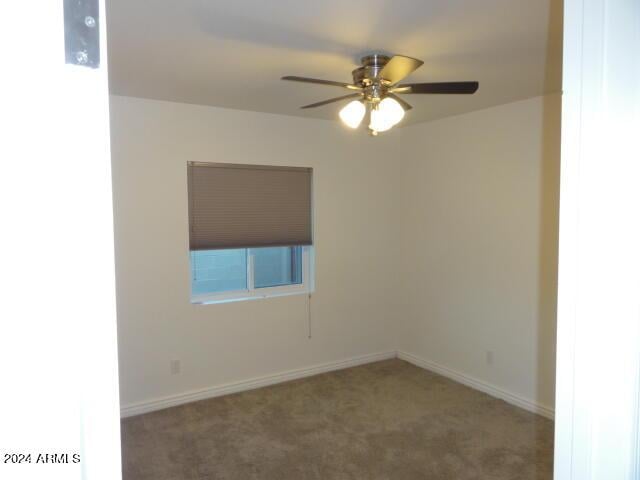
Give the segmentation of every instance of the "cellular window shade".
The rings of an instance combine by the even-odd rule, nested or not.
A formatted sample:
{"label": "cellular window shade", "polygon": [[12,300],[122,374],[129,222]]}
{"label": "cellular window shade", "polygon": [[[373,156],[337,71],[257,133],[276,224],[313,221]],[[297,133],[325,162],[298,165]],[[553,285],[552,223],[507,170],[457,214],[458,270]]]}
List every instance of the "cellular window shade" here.
{"label": "cellular window shade", "polygon": [[308,245],[312,243],[311,199],[312,169],[306,168],[262,166],[210,163],[188,163],[190,238],[190,250],[197,250],[273,246]]}

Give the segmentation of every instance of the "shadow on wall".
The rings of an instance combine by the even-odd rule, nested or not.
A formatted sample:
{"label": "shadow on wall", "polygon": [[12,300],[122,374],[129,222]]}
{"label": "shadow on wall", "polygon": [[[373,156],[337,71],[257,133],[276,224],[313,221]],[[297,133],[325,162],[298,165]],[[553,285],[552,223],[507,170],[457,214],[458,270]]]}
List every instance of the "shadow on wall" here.
{"label": "shadow on wall", "polygon": [[[542,121],[542,157],[540,176],[540,205],[538,303],[538,324],[537,387],[538,391],[544,389],[545,382],[540,373],[555,368],[557,317],[558,255],[558,244],[560,172],[561,112],[561,100],[554,96],[544,97]],[[563,0],[555,0],[550,3],[547,63],[545,70],[545,92],[556,92],[562,84],[562,50],[553,47],[561,43],[563,23]],[[543,339],[551,340],[554,348],[552,358],[546,357]],[[544,320],[553,318],[553,322]]]}
{"label": "shadow on wall", "polygon": [[546,62],[544,76],[544,93],[557,93],[561,91],[562,85],[562,60],[563,52],[562,48],[563,34],[563,0],[550,0],[546,54]]}
{"label": "shadow on wall", "polygon": [[[560,165],[560,125],[561,105],[557,96],[544,97],[543,112],[542,141],[542,157],[539,187],[540,191],[539,262],[537,313],[538,339],[537,372],[543,372],[553,369],[555,364],[556,325],[557,307],[558,243]],[[545,389],[545,381],[538,373],[537,384],[538,391]],[[550,359],[547,347],[551,340],[553,347],[553,354]]]}

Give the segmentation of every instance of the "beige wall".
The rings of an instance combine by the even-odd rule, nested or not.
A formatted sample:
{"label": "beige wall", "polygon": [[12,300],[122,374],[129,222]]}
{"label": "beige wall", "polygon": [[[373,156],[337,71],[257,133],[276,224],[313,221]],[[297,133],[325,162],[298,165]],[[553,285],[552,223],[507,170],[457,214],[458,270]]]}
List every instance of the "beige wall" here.
{"label": "beige wall", "polygon": [[[404,281],[400,302],[403,306],[397,348],[545,407],[553,407],[554,397],[559,153],[560,95],[531,99],[411,127],[410,145],[415,155],[407,155],[402,165],[403,172],[401,204],[405,261],[401,277]],[[493,362],[487,362],[487,352],[493,352]]]}
{"label": "beige wall", "polygon": [[[389,335],[391,312],[389,299],[395,278],[394,259],[380,254],[395,248],[394,206],[397,159],[385,154],[391,148],[388,139],[372,139],[341,128],[336,122],[323,121],[113,96],[111,102],[116,251],[121,402],[124,406],[214,386],[363,355],[395,350],[393,338]],[[220,162],[304,166],[314,167],[314,197],[316,268],[316,291],[311,302],[313,339],[307,339],[307,296],[295,296],[213,305],[190,305],[186,162],[190,160]],[[181,359],[182,374],[170,375],[170,360]]]}
{"label": "beige wall", "polygon": [[[558,170],[559,97],[536,98],[429,123],[400,128],[374,139],[342,128],[340,123],[114,96],[111,100],[121,397],[124,406],[257,377],[378,352],[405,351],[542,405],[553,406]],[[312,303],[313,339],[307,339],[306,297],[298,296],[205,306],[190,304],[185,164],[190,160],[314,167],[316,290]],[[182,361],[182,374],[170,375],[170,360]],[[486,364],[487,350],[493,352],[493,365]]]}

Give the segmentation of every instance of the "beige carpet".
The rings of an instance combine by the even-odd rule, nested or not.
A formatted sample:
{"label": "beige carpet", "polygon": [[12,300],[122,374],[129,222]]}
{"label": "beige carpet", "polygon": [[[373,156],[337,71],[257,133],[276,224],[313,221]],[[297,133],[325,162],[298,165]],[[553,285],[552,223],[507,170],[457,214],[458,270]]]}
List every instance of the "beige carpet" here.
{"label": "beige carpet", "polygon": [[239,480],[262,479],[274,480],[333,479],[523,480],[552,479],[553,422],[399,360],[389,360],[242,393],[193,403],[122,420],[123,480]]}

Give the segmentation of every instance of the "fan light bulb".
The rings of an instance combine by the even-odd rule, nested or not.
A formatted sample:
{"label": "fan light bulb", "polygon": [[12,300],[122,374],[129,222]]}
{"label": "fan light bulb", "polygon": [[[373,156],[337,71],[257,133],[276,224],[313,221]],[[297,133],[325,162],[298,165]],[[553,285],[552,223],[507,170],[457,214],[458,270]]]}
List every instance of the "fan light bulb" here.
{"label": "fan light bulb", "polygon": [[357,129],[360,124],[366,113],[366,108],[362,102],[357,100],[354,100],[341,109],[339,113],[340,118],[344,124],[353,129]]}
{"label": "fan light bulb", "polygon": [[379,103],[377,107],[371,111],[371,116],[369,128],[374,131],[381,132],[388,130],[401,121],[405,113],[403,108],[397,101],[390,97],[386,97]]}

